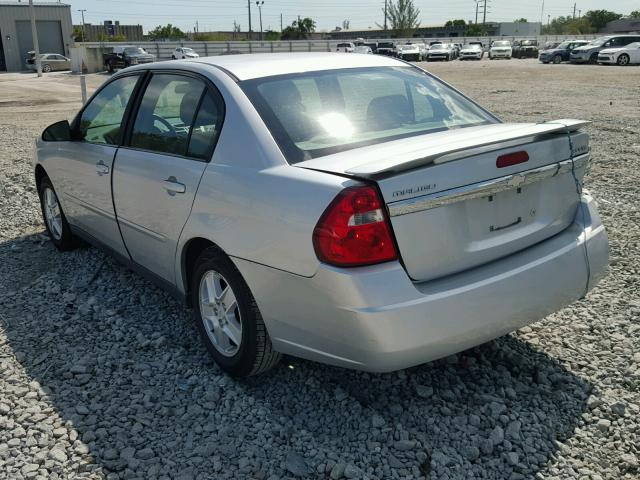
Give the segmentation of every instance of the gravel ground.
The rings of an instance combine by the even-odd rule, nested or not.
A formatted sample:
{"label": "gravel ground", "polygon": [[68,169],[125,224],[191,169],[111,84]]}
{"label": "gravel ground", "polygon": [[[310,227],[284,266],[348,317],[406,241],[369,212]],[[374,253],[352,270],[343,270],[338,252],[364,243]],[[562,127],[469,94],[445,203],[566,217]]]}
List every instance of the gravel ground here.
{"label": "gravel ground", "polygon": [[[103,478],[246,478],[265,479],[298,478],[561,479],[640,479],[640,326],[639,273],[640,95],[639,68],[542,65],[533,60],[429,64],[428,68],[475,98],[507,121],[527,121],[570,117],[590,119],[594,163],[586,183],[597,198],[611,241],[611,272],[607,279],[583,300],[519,332],[440,361],[391,374],[377,375],[345,370],[288,358],[269,374],[246,381],[231,380],[212,363],[198,339],[189,312],[170,297],[92,248],[59,254],[45,238],[30,167],[34,139],[48,123],[69,116],[79,107],[77,79],[67,74],[51,74],[40,80],[31,75],[0,75],[0,429],[0,478]],[[88,76],[92,88],[106,77]]]}

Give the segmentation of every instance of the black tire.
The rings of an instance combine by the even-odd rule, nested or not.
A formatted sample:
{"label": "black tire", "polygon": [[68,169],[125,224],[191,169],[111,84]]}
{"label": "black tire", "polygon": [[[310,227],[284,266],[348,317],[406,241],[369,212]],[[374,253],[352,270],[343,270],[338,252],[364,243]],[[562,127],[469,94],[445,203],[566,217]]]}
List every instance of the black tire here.
{"label": "black tire", "polygon": [[560,64],[562,61],[562,56],[558,54],[554,56],[552,61],[553,61],[554,64]]}
{"label": "black tire", "polygon": [[630,62],[630,57],[626,54],[624,53],[620,55],[619,56],[616,62],[618,66],[625,66],[629,64]]}
{"label": "black tire", "polygon": [[598,53],[593,53],[590,57],[588,63],[590,64],[594,64],[594,65],[598,63],[597,61],[598,59]]}
{"label": "black tire", "polygon": [[45,190],[50,189],[55,196],[57,202],[57,195],[53,186],[49,178],[45,177],[41,180],[38,192],[40,199],[42,217],[48,234],[52,242],[59,251],[67,251],[72,250],[82,245],[82,243],[78,238],[74,236],[62,208],[58,203],[62,225],[61,234],[58,236],[52,231],[46,218],[45,209]]}
{"label": "black tire", "polygon": [[[215,361],[224,371],[235,377],[246,377],[259,374],[269,370],[277,364],[281,357],[279,352],[274,351],[270,338],[254,298],[248,286],[235,266],[225,254],[214,246],[205,250],[196,261],[196,266],[191,279],[191,297],[196,325],[202,340]],[[235,295],[241,318],[242,337],[236,353],[232,356],[225,356],[218,350],[209,337],[201,312],[200,295],[200,282],[209,271],[214,271],[220,274],[225,279]]]}
{"label": "black tire", "polygon": [[115,70],[112,62],[108,62],[107,66],[109,74],[110,73],[114,73]]}
{"label": "black tire", "polygon": [[47,73],[51,72],[51,66],[49,64],[45,64],[43,65],[42,66],[42,72]]}

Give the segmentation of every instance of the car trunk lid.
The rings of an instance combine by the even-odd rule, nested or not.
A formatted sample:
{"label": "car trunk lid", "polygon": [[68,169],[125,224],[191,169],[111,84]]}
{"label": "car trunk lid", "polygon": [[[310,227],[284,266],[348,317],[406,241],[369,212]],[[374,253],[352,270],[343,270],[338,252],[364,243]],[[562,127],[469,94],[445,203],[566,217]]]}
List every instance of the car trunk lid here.
{"label": "car trunk lid", "polygon": [[[581,181],[588,158],[588,135],[577,130],[587,122],[573,120],[559,120],[538,124],[496,124],[435,133],[361,148],[298,163],[297,167],[314,169],[374,182],[378,185],[387,206],[401,257],[408,274],[414,281],[424,281],[459,272],[516,252],[559,233],[573,222],[577,206],[576,179]],[[497,167],[499,157],[506,158],[506,166]]]}

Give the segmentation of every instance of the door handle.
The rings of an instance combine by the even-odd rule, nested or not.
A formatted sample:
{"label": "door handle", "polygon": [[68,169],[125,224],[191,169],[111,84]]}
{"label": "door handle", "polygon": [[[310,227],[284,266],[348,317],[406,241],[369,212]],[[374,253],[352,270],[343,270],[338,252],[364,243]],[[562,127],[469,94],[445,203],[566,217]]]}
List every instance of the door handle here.
{"label": "door handle", "polygon": [[186,186],[183,184],[177,181],[175,177],[172,176],[163,182],[164,187],[171,196],[177,193],[184,194],[186,191]]}
{"label": "door handle", "polygon": [[98,176],[99,175],[101,176],[107,174],[111,171],[110,170],[109,166],[108,166],[101,161],[96,164]]}

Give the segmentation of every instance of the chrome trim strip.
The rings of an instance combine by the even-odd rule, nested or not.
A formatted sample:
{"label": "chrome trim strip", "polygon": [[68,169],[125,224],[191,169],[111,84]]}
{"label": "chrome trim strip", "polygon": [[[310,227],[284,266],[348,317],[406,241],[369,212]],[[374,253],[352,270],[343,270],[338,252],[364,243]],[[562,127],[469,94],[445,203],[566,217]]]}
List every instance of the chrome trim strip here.
{"label": "chrome trim strip", "polygon": [[559,162],[533,169],[482,182],[476,183],[431,194],[425,195],[388,204],[389,213],[391,217],[398,216],[431,209],[463,201],[484,197],[541,181],[545,179],[569,172],[574,168],[579,169],[585,166],[589,160],[589,154],[584,154],[575,158]]}
{"label": "chrome trim strip", "polygon": [[142,234],[152,238],[161,242],[165,242],[168,238],[164,235],[148,229],[136,223],[126,219],[122,217],[118,217],[118,222],[123,225]]}
{"label": "chrome trim strip", "polygon": [[115,221],[115,216],[108,212],[100,208],[90,204],[79,198],[66,192],[63,192],[63,197],[67,200],[76,205],[108,219],[114,221]]}

